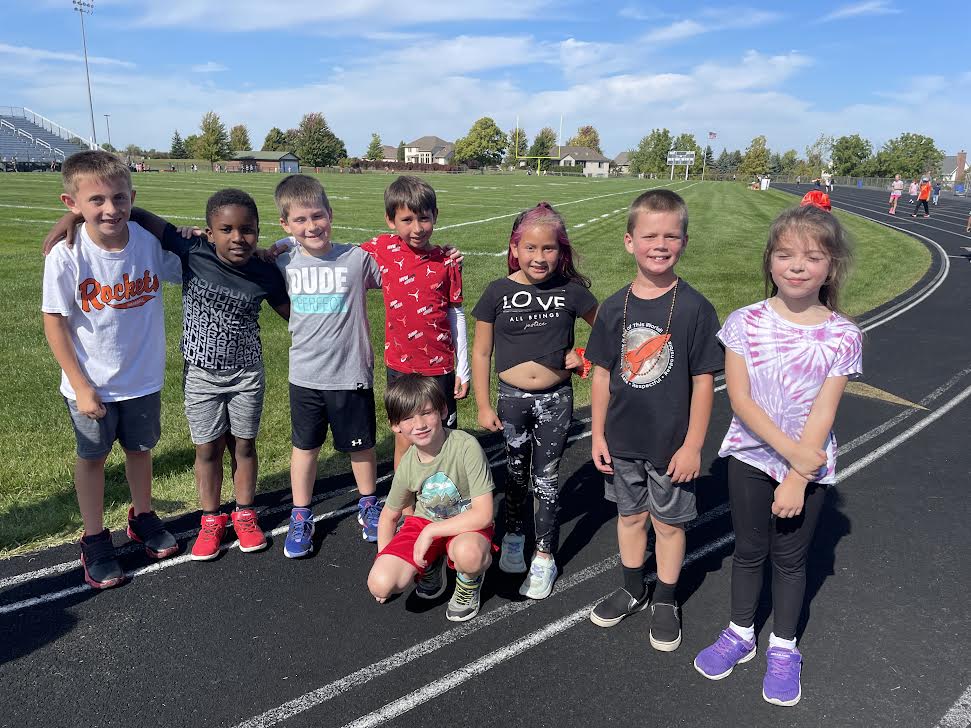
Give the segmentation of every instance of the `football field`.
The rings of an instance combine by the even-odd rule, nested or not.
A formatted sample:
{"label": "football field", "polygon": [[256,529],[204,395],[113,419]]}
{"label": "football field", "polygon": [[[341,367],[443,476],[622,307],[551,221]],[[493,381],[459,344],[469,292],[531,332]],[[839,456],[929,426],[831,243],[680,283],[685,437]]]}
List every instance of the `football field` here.
{"label": "football field", "polygon": [[[779,191],[753,192],[741,184],[620,178],[603,180],[515,175],[441,175],[427,175],[437,192],[440,213],[432,242],[453,245],[465,252],[464,291],[468,314],[487,283],[506,274],[505,254],[511,222],[521,210],[546,199],[563,214],[580,258],[580,269],[593,279],[592,291],[601,301],[633,278],[634,265],[622,246],[627,206],[640,191],[663,185],[682,193],[690,210],[689,245],[677,271],[714,303],[720,317],[763,296],[761,258],[769,223],[794,198]],[[42,334],[40,307],[43,262],[39,246],[45,232],[62,213],[59,176],[47,174],[1,174],[0,179],[0,318],[3,334],[0,340],[0,389],[4,413],[0,425],[4,456],[0,461],[0,556],[77,537],[80,525],[72,482],[74,441],[58,389],[58,369]],[[182,411],[180,338],[181,305],[178,287],[166,288],[167,372],[163,395],[163,437],[154,454],[156,508],[163,516],[197,508],[192,473],[193,450]],[[253,194],[261,213],[261,244],[265,246],[283,235],[273,203],[273,189],[281,177],[269,174],[149,173],[135,175],[136,203],[178,224],[203,224],[206,198],[221,187],[238,186]],[[922,276],[931,261],[927,250],[912,238],[838,212],[857,242],[858,267],[845,296],[850,314],[866,311],[909,288]],[[267,308],[261,320],[268,390],[259,440],[261,492],[288,487],[290,431],[286,384],[289,337],[285,323]],[[392,175],[321,174],[335,212],[334,239],[341,242],[362,242],[386,230],[382,194]],[[122,458],[117,448],[107,465],[106,522],[112,529],[123,523],[129,500]],[[384,391],[383,308],[379,291],[371,294],[369,313],[377,358],[375,388],[379,403]],[[321,476],[348,471],[347,457],[333,452],[327,443],[321,453]],[[389,459],[392,440],[379,404],[378,459]],[[474,430],[475,412],[471,397],[460,407],[460,426]],[[577,407],[589,403],[589,383],[576,381]],[[585,343],[589,330],[583,322],[578,326],[577,345]],[[228,477],[224,498],[230,497]]]}

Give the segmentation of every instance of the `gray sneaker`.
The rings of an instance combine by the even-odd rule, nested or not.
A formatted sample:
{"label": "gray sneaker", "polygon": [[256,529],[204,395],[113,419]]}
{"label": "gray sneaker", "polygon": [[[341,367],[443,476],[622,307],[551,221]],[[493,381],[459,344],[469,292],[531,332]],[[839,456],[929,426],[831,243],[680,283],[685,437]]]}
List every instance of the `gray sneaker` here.
{"label": "gray sneaker", "polygon": [[446,587],[446,562],[444,554],[425,571],[423,576],[418,582],[415,589],[415,595],[419,598],[429,600],[437,599],[444,591]]}
{"label": "gray sneaker", "polygon": [[553,586],[558,574],[558,569],[553,559],[534,556],[528,577],[519,590],[520,595],[537,600],[544,599],[551,594]]}
{"label": "gray sneaker", "polygon": [[456,578],[454,592],[446,608],[446,616],[449,621],[467,621],[476,616],[480,608],[480,599],[482,586],[484,582],[484,574],[480,574],[475,580],[467,580],[460,572]]}
{"label": "gray sneaker", "polygon": [[524,573],[528,570],[524,557],[524,550],[525,536],[521,534],[507,534],[503,536],[499,563],[499,567],[502,572],[513,574]]}

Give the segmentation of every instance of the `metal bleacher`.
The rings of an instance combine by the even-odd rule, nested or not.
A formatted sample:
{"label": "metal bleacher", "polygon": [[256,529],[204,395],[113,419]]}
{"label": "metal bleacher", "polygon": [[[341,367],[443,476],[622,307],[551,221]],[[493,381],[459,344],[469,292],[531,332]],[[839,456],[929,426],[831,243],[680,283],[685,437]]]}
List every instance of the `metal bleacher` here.
{"label": "metal bleacher", "polygon": [[83,140],[75,133],[24,107],[0,107],[0,163],[14,162],[37,165],[63,161],[66,157],[89,148],[89,144]]}

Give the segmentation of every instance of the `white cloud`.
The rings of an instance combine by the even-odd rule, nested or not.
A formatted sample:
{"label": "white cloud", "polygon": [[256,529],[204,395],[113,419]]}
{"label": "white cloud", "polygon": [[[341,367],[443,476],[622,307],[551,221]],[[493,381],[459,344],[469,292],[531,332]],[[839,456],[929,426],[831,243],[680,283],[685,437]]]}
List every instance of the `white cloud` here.
{"label": "white cloud", "polygon": [[877,15],[898,14],[903,11],[896,8],[887,0],[864,0],[866,1],[844,6],[822,17],[819,22],[825,22],[853,17]]}
{"label": "white cloud", "polygon": [[700,11],[698,19],[682,19],[646,33],[643,40],[649,43],[669,43],[708,33],[732,29],[755,27],[777,21],[782,17],[779,13],[749,8],[711,8]]}
{"label": "white cloud", "polygon": [[661,28],[656,29],[649,32],[645,35],[645,40],[649,42],[667,42],[679,40],[708,32],[709,28],[694,20],[681,20]]}
{"label": "white cloud", "polygon": [[190,70],[195,73],[214,73],[227,71],[228,67],[220,63],[209,61],[203,64],[193,65]]}
{"label": "white cloud", "polygon": [[422,43],[389,51],[377,58],[367,58],[364,62],[377,68],[385,69],[390,66],[406,69],[413,78],[423,78],[428,74],[452,76],[499,68],[518,66],[538,62],[546,62],[552,59],[551,53],[545,46],[529,36],[508,37],[500,36],[467,36],[463,35],[449,40],[440,40],[432,44]]}
{"label": "white cloud", "polygon": [[720,63],[705,62],[696,68],[693,75],[710,87],[728,91],[738,91],[750,89],[775,87],[787,80],[799,70],[812,64],[812,59],[797,52],[791,52],[785,55],[766,56],[752,49],[744,54],[740,64],[731,66]]}
{"label": "white cloud", "polygon": [[[22,46],[14,46],[0,42],[0,55],[14,56],[20,61],[45,61],[79,63],[83,63],[83,56],[78,54],[46,50]],[[88,65],[109,66],[128,68],[134,68],[135,64],[127,61],[97,56],[88,56]]]}

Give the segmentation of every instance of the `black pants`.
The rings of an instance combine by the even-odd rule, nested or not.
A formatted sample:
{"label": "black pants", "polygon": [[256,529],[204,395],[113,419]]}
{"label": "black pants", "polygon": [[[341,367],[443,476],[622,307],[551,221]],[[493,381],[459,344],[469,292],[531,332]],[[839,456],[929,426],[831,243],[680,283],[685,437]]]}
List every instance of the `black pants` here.
{"label": "black pants", "polygon": [[824,501],[826,486],[816,483],[807,485],[803,512],[796,518],[773,518],[771,511],[777,482],[761,471],[734,458],[728,458],[728,488],[736,543],[733,558],[731,592],[731,621],[742,627],[753,625],[763,582],[765,561],[770,558],[773,572],[772,592],[775,636],[785,639],[794,639],[805,592],[807,555]]}
{"label": "black pants", "polygon": [[500,381],[497,414],[502,422],[507,454],[507,470],[505,490],[505,525],[507,533],[522,533],[523,513],[529,490],[533,491],[535,499],[535,531],[536,549],[552,554],[557,546],[559,532],[558,511],[559,482],[558,473],[560,460],[566,445],[573,408],[573,385],[568,381],[547,390],[532,392],[520,389]]}
{"label": "black pants", "polygon": [[925,216],[929,216],[929,210],[928,201],[925,199],[918,199],[914,209],[914,213],[915,217],[922,205],[923,207]]}

